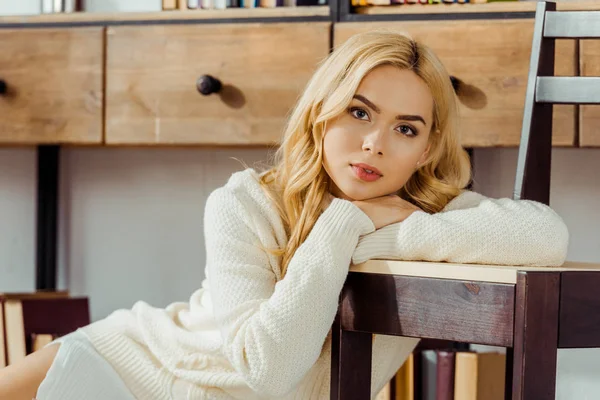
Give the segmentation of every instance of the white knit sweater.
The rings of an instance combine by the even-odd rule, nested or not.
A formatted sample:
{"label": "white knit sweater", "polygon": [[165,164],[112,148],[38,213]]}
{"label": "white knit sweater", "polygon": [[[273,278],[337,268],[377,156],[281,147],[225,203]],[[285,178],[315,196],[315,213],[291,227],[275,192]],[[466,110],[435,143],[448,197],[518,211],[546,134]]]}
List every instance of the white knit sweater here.
{"label": "white knit sweater", "polygon": [[[209,195],[205,210],[206,278],[187,303],[173,303],[163,310],[138,301],[131,310],[120,310],[83,329],[96,349],[117,371],[135,396],[142,400],[183,399],[274,399],[329,400],[331,327],[337,311],[338,301],[351,261],[357,263],[373,258],[387,257],[454,262],[559,266],[565,261],[569,232],[560,217],[547,206],[529,201],[493,200],[472,192],[466,192],[454,199],[438,214],[415,212],[402,223],[393,224],[376,231],[369,217],[349,201],[335,199],[318,220],[305,242],[298,248],[289,265],[285,279],[280,277],[280,260],[262,249],[285,246],[287,239],[283,224],[275,209],[260,187],[254,170],[249,169],[232,175],[228,183]],[[412,351],[418,339],[375,335],[373,346],[372,398],[380,391]]]}

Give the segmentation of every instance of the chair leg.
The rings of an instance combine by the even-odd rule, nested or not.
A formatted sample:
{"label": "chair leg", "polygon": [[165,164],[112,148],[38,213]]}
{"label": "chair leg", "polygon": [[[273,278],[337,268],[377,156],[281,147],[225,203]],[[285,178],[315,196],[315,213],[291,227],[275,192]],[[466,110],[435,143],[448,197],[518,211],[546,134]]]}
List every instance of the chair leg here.
{"label": "chair leg", "polygon": [[506,348],[506,359],[505,382],[505,387],[504,400],[512,400],[513,375],[514,353],[513,348]]}
{"label": "chair leg", "polygon": [[[515,314],[513,348],[508,351],[507,363],[512,361],[512,379],[507,379],[507,392],[505,398],[515,400],[555,400],[555,395],[558,337],[560,282],[560,273],[554,272],[519,272],[517,280],[515,302]],[[512,382],[512,394],[507,393]]]}
{"label": "chair leg", "polygon": [[347,331],[342,330],[338,313],[338,315],[333,325],[332,338],[332,348],[330,400],[370,400],[371,390],[372,348],[372,334],[368,333]]}

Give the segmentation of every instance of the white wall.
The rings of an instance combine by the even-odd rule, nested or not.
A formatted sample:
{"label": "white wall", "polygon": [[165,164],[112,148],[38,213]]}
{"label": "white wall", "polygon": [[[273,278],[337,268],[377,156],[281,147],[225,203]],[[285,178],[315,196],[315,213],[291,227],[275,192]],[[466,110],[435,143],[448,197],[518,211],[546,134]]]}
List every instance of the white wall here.
{"label": "white wall", "polygon": [[250,164],[267,156],[267,150],[154,149],[128,149],[72,148],[63,152],[61,174],[61,226],[60,283],[76,294],[88,295],[91,299],[92,319],[99,319],[118,307],[129,307],[137,300],[142,299],[156,306],[164,306],[173,301],[186,301],[193,290],[199,288],[204,275],[205,256],[203,226],[204,204],[211,191],[224,184],[233,171],[243,168],[241,164],[229,157],[236,157]]}
{"label": "white wall", "polygon": [[[553,151],[552,164],[551,196],[550,204],[565,220],[569,228],[571,236],[568,255],[570,261],[600,262],[600,149],[577,149],[560,148]],[[477,149],[475,153],[475,185],[474,189],[492,197],[511,197],[512,193],[517,159],[517,149]]]}
{"label": "white wall", "polygon": [[26,291],[35,289],[35,249],[36,221],[35,217],[36,197],[36,151],[31,148],[0,148],[0,291]]}
{"label": "white wall", "polygon": [[0,15],[21,15],[36,14],[40,13],[41,9],[41,0],[0,0]]}
{"label": "white wall", "polygon": [[[135,300],[143,299],[160,307],[176,300],[184,300],[199,284],[204,275],[204,240],[202,228],[203,209],[206,198],[213,189],[225,183],[232,172],[244,168],[232,156],[250,164],[267,159],[267,151],[259,149],[218,150],[207,149],[64,148],[61,156],[60,227],[59,282],[62,287],[69,287],[74,293],[89,295],[92,300],[92,313],[94,320],[103,317],[116,308],[131,306]],[[598,172],[600,168],[600,149],[554,149],[551,206],[563,217],[571,232],[569,260],[600,262],[600,222]],[[22,262],[23,271],[33,269],[34,258],[25,248],[34,244],[29,235],[34,233],[33,206],[35,153],[16,149],[16,154],[5,148],[2,158],[6,171],[13,171],[6,186],[16,188],[0,198],[7,203],[6,213],[12,216],[12,237],[18,237],[23,249],[12,258],[27,256]],[[511,197],[516,161],[517,149],[480,149],[475,151],[475,189],[493,197]],[[12,254],[20,250],[14,246],[9,246]],[[23,225],[23,216],[27,216],[27,226]]]}

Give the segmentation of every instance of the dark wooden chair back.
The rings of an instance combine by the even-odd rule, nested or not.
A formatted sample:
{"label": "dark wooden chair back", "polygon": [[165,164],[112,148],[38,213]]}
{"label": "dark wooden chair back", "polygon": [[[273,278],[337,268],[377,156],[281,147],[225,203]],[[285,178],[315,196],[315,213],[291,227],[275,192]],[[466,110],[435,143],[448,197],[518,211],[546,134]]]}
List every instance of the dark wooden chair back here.
{"label": "dark wooden chair back", "polygon": [[600,11],[556,11],[556,2],[539,2],[537,6],[525,103],[524,114],[513,198],[535,200],[549,205],[550,189],[552,134],[553,104],[600,104],[600,77],[554,77],[555,55],[555,42],[556,38],[577,39],[600,38]]}

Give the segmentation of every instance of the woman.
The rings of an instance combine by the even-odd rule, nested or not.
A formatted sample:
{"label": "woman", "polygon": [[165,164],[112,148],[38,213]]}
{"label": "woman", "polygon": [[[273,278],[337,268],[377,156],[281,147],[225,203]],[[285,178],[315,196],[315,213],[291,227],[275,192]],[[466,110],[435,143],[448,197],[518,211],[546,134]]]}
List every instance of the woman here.
{"label": "woman", "polygon": [[[250,169],[233,174],[228,183],[211,194],[205,208],[206,278],[187,303],[175,303],[162,310],[138,301],[131,310],[121,310],[70,335],[27,357],[23,362],[0,371],[0,398],[30,399],[37,393],[38,400],[68,399],[329,399],[331,328],[349,265],[377,257],[456,262],[558,266],[564,262],[569,234],[560,217],[547,206],[530,201],[496,200],[463,190],[470,180],[470,165],[458,137],[458,111],[450,77],[437,57],[425,46],[401,34],[381,31],[355,35],[331,54],[317,70],[292,113],[273,167],[262,174]],[[373,344],[372,397],[376,395],[413,350],[419,339],[376,335]]]}

